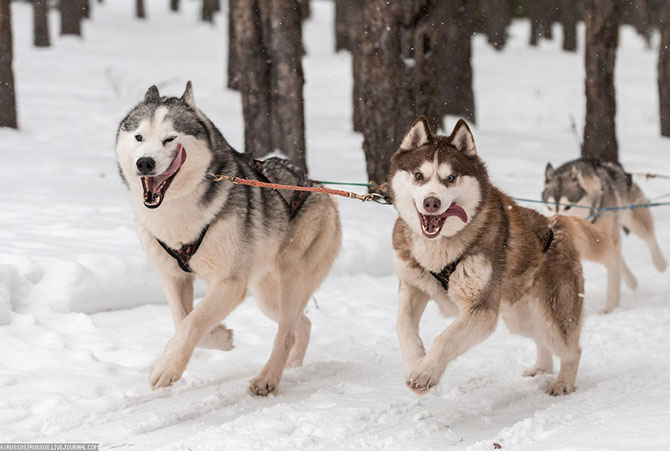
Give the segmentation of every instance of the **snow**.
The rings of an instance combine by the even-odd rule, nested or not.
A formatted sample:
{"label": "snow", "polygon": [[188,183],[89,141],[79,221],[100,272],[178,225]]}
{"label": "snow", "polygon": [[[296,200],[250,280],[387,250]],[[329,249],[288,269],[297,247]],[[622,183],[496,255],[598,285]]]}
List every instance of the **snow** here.
{"label": "snow", "polygon": [[[668,273],[658,274],[644,245],[636,238],[624,239],[625,256],[641,283],[636,293],[624,289],[621,309],[604,316],[605,269],[585,264],[587,313],[582,338],[583,355],[575,394],[552,399],[543,390],[554,376],[523,378],[519,374],[534,361],[534,343],[509,333],[501,323],[493,335],[450,365],[436,391],[419,398],[405,388],[395,330],[397,280],[393,272],[390,239],[395,213],[392,208],[340,200],[345,244],[332,272],[308,307],[314,330],[304,367],[286,371],[278,394],[262,400],[248,394],[247,383],[265,364],[276,326],[261,314],[250,298],[225,321],[235,332],[236,349],[228,353],[197,349],[181,381],[154,393],[148,387],[149,368],[174,330],[156,275],[140,248],[126,194],[118,176],[113,151],[116,124],[152,83],[164,93],[180,95],[188,78],[194,81],[196,101],[237,149],[244,143],[239,94],[224,89],[225,16],[218,15],[214,26],[197,22],[197,2],[185,2],[185,12],[171,15],[162,2],[151,2],[145,23],[133,19],[132,2],[94,3],[93,19],[84,24],[84,39],[55,37],[51,49],[33,49],[30,5],[13,2],[16,74],[21,131],[0,130],[0,206],[0,441],[89,441],[117,449],[414,449],[492,449],[494,441],[507,449],[667,449],[670,445],[670,310]],[[478,123],[474,130],[479,152],[488,164],[493,180],[511,195],[539,198],[546,161],[559,164],[578,155],[569,115],[583,128],[583,52],[570,54],[560,51],[560,37],[537,48],[527,47],[528,23],[514,23],[508,47],[498,54],[478,35],[474,40],[474,68]],[[333,3],[314,1],[312,18],[305,24],[306,123],[310,174],[317,179],[361,181],[365,178],[361,136],[351,132],[350,55],[333,52]],[[628,170],[670,173],[667,139],[659,138],[655,51],[626,26],[617,65],[618,128],[621,157]],[[431,305],[424,316],[421,332],[428,344],[449,323]],[[660,246],[668,256],[670,209],[654,209]],[[651,198],[668,193],[667,181],[638,181]],[[51,13],[52,32],[57,30],[57,16]]]}

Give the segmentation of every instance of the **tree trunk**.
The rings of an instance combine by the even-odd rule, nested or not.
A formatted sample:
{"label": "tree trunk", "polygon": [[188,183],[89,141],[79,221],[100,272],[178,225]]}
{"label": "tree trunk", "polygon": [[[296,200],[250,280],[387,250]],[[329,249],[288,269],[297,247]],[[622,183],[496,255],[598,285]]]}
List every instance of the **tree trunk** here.
{"label": "tree trunk", "polygon": [[[444,61],[450,61],[442,68],[445,72],[442,83],[442,96],[445,108],[441,114],[459,115],[474,123],[476,119],[473,86],[472,87],[473,76],[471,62],[471,41],[470,37],[474,31],[474,25],[471,19],[472,15],[468,0],[449,0],[444,29],[444,41],[446,45],[444,52]],[[469,36],[465,40],[463,36]]]}
{"label": "tree trunk", "polygon": [[47,0],[33,0],[33,8],[34,38],[33,42],[35,47],[50,47],[50,40],[48,22],[48,4]]}
{"label": "tree trunk", "polygon": [[144,0],[136,0],[136,17],[139,19],[144,19],[146,18],[146,14],[144,4]]}
{"label": "tree trunk", "polygon": [[170,10],[174,12],[178,12],[179,10],[179,0],[170,0]]}
{"label": "tree trunk", "polygon": [[493,46],[496,50],[502,50],[506,44],[507,36],[506,29],[510,22],[510,17],[507,0],[481,0],[480,6],[485,20],[484,28],[489,44]]}
{"label": "tree trunk", "polygon": [[559,11],[560,19],[563,29],[563,50],[567,51],[576,52],[577,48],[577,0],[560,0]]}
{"label": "tree trunk", "polygon": [[380,184],[386,181],[392,154],[396,151],[409,124],[399,117],[406,116],[406,112],[410,109],[403,74],[404,66],[401,56],[401,36],[400,24],[402,13],[402,5],[398,2],[389,2],[385,0],[367,0],[363,6],[363,31],[361,37],[360,60],[360,95],[362,99],[360,106],[360,127],[364,137],[363,148],[366,158],[366,167],[369,180]]}
{"label": "tree trunk", "polygon": [[552,39],[552,31],[551,27],[553,16],[553,10],[554,8],[552,0],[530,0],[527,4],[527,13],[531,23],[530,45],[537,46],[540,38]]}
{"label": "tree trunk", "polygon": [[351,19],[350,14],[352,8],[352,4],[351,0],[335,0],[335,51],[346,50],[353,51],[351,38],[349,34],[349,23]]}
{"label": "tree trunk", "polygon": [[201,20],[205,22],[213,22],[214,18],[214,13],[220,10],[219,0],[202,0],[201,16]]}
{"label": "tree trunk", "polygon": [[88,0],[80,0],[80,4],[81,14],[82,18],[86,18],[86,19],[90,18],[90,9],[91,11],[90,5],[90,1]]}
{"label": "tree trunk", "polygon": [[15,98],[13,68],[12,65],[13,51],[11,21],[10,0],[0,0],[0,127],[18,128],[17,123],[16,102]]}
{"label": "tree trunk", "polygon": [[310,18],[311,16],[311,9],[310,5],[309,0],[297,0],[299,5],[301,19],[306,20]]}
{"label": "tree trunk", "polygon": [[616,105],[614,78],[619,25],[621,14],[621,2],[617,0],[585,0],[586,20],[586,53],[585,57],[586,79],[586,115],[584,133],[584,143],[582,151],[582,156],[608,161],[618,161],[618,148],[615,125]]}
{"label": "tree trunk", "polygon": [[304,108],[303,92],[304,78],[301,60],[302,54],[302,15],[301,4],[294,0],[271,0],[270,29],[271,36],[269,48],[272,60],[271,73],[272,99],[272,140],[274,149],[279,149],[287,155],[289,159],[306,171]]}
{"label": "tree trunk", "polygon": [[238,79],[238,70],[236,42],[234,20],[235,9],[239,7],[238,5],[241,0],[229,0],[228,5],[228,47],[227,70],[227,87],[232,90],[239,90]]}
{"label": "tree trunk", "polygon": [[[648,0],[634,0],[635,10],[635,26],[636,30],[644,39],[646,43],[649,48],[651,47],[651,31],[649,21],[649,15]],[[667,3],[667,0],[661,3],[663,4]]]}
{"label": "tree trunk", "polygon": [[61,28],[60,35],[72,35],[81,36],[81,5],[80,0],[60,0]]}
{"label": "tree trunk", "polygon": [[255,157],[262,157],[272,150],[272,139],[269,121],[271,116],[270,69],[262,38],[262,22],[260,14],[258,1],[240,0],[233,10],[233,22],[235,36],[236,54],[238,65],[238,87],[241,93],[245,128],[245,151]]}
{"label": "tree trunk", "polygon": [[658,82],[660,105],[661,134],[670,138],[670,2],[665,1],[662,7],[659,15],[660,19],[661,38],[658,67]]}

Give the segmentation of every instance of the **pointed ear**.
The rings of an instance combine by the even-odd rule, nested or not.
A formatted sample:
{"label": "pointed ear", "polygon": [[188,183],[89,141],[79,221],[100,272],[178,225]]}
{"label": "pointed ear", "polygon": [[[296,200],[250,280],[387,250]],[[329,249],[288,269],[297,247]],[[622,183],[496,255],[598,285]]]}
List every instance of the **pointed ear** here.
{"label": "pointed ear", "polygon": [[181,97],[181,100],[189,106],[193,108],[195,107],[194,97],[192,85],[192,82],[189,80],[186,85],[185,91]]}
{"label": "pointed ear", "polygon": [[417,148],[430,142],[432,137],[427,117],[422,115],[417,118],[406,133],[400,146],[400,150],[409,150]]}
{"label": "pointed ear", "polygon": [[555,175],[555,170],[551,164],[552,163],[547,163],[547,165],[545,171],[545,179],[546,181],[550,181]]}
{"label": "pointed ear", "polygon": [[144,98],[144,102],[147,103],[154,103],[159,101],[160,99],[160,95],[158,89],[155,85],[152,85],[147,91],[145,94]]}
{"label": "pointed ear", "polygon": [[459,119],[449,139],[451,144],[467,156],[472,156],[476,155],[476,149],[473,135],[468,125],[463,119]]}

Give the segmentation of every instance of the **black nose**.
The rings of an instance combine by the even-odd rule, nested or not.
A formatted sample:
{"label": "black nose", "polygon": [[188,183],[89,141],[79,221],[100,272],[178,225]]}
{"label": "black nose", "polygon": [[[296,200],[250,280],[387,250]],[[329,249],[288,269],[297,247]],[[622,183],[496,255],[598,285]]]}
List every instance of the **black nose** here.
{"label": "black nose", "polygon": [[434,197],[429,197],[424,200],[423,204],[424,208],[426,211],[431,213],[435,212],[439,210],[441,205],[441,201],[438,198]]}
{"label": "black nose", "polygon": [[136,165],[141,175],[147,175],[154,170],[156,165],[154,159],[149,157],[143,157],[137,160]]}

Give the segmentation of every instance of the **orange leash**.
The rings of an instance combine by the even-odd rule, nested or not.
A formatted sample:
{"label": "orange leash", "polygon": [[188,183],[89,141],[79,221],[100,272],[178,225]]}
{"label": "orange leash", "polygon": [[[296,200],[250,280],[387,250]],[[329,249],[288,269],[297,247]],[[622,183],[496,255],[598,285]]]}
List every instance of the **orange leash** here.
{"label": "orange leash", "polygon": [[209,174],[213,181],[229,181],[234,184],[270,189],[279,190],[305,191],[323,193],[360,200],[361,202],[372,201],[382,204],[390,204],[389,200],[384,196],[378,193],[373,193],[359,194],[352,192],[316,186],[302,186],[284,185],[241,178],[233,176]]}

